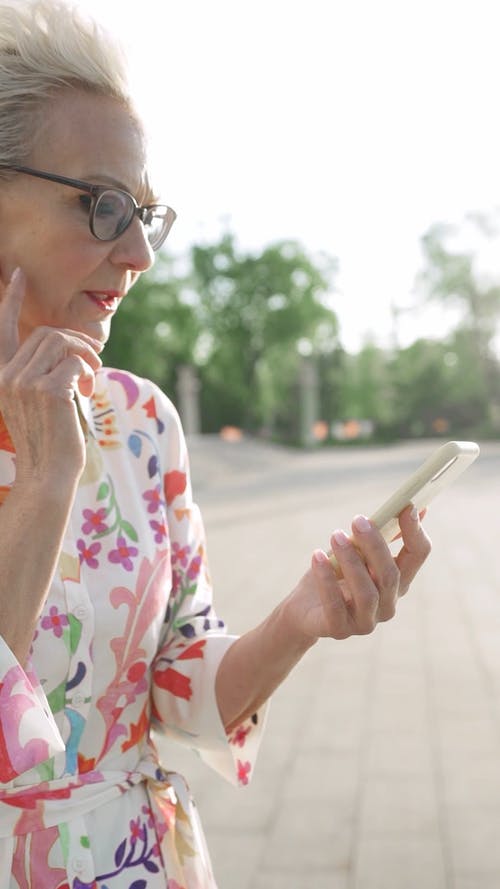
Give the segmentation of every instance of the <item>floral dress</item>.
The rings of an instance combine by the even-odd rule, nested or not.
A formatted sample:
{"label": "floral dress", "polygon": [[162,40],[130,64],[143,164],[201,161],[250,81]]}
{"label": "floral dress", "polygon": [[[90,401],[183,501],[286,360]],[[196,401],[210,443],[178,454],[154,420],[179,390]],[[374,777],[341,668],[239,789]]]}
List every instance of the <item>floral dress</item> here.
{"label": "floral dress", "polygon": [[[205,761],[233,783],[248,784],[264,718],[259,712],[227,737],[215,702],[215,673],[224,654],[233,641],[214,612],[200,514],[192,500],[185,442],[175,408],[155,385],[122,371],[103,369],[97,376],[96,392],[91,400],[80,399],[81,419],[87,438],[87,459],[65,535],[59,565],[33,639],[29,663],[22,667],[0,635],[0,889],[214,889],[215,883],[194,802],[182,777],[169,771],[158,752],[164,734],[196,749]],[[0,501],[6,499],[15,476],[15,454],[5,426],[0,422]]]}

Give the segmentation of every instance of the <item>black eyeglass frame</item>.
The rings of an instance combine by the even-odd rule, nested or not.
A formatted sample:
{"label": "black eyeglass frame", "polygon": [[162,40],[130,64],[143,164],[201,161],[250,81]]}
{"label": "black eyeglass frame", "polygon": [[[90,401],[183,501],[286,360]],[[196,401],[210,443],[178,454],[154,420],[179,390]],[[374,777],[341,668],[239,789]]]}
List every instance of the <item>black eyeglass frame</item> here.
{"label": "black eyeglass frame", "polygon": [[[0,165],[0,169],[11,170],[72,187],[91,195],[92,201],[89,211],[89,227],[92,235],[98,240],[107,242],[115,240],[127,230],[136,215],[144,225],[148,213],[160,210],[165,212],[165,227],[161,231],[161,238],[153,241],[147,238],[153,250],[157,251],[165,241],[176,218],[177,214],[172,208],[164,204],[155,204],[140,206],[132,194],[119,187],[93,184],[79,179],[74,179],[25,166],[11,164],[13,165]],[[94,225],[95,213],[99,199],[107,192],[117,192],[126,196],[129,200],[132,211],[119,231],[110,237],[103,238],[96,233]]]}

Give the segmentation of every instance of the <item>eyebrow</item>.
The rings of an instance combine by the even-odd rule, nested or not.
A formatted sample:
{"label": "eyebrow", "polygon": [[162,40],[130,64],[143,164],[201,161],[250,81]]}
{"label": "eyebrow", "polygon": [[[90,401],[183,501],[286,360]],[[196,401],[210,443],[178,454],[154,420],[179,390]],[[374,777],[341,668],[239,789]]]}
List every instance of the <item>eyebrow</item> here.
{"label": "eyebrow", "polygon": [[[125,183],[110,175],[99,173],[90,173],[83,181],[87,181],[89,184],[110,185],[125,191],[135,197],[134,191]],[[147,206],[158,203],[160,197],[154,193],[151,188],[148,188],[145,197],[143,206]]]}

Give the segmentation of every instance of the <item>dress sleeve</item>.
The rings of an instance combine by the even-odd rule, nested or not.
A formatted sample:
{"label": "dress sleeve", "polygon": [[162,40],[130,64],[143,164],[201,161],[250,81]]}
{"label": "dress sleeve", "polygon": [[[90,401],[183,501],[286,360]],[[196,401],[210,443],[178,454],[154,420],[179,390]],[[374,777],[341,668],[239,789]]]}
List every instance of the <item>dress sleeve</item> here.
{"label": "dress sleeve", "polygon": [[55,722],[45,695],[30,663],[23,669],[4,640],[0,636],[0,784],[6,784],[66,748]]}
{"label": "dress sleeve", "polygon": [[172,583],[163,638],[153,669],[153,712],[156,728],[184,744],[197,750],[203,760],[233,784],[247,785],[251,776],[263,726],[265,707],[227,735],[220,717],[215,694],[215,680],[219,664],[236,637],[228,635],[224,623],[216,616],[212,601],[212,590],[207,563],[205,537],[201,515],[192,497],[186,446],[179,420],[175,417],[176,432],[169,435],[170,444],[175,443],[169,455],[169,469],[164,476],[164,489],[167,508],[171,550]]}

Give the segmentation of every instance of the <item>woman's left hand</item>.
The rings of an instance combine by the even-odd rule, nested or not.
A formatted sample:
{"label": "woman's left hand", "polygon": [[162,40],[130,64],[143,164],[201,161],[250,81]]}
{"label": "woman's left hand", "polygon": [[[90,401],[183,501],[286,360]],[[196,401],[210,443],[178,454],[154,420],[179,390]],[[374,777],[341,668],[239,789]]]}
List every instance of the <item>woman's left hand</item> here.
{"label": "woman's left hand", "polygon": [[299,582],[286,603],[287,621],[295,634],[315,639],[321,637],[344,639],[352,635],[362,635],[372,632],[378,623],[394,617],[398,598],[406,593],[411,582],[431,551],[430,541],[422,526],[417,512],[409,506],[399,517],[403,546],[394,558],[379,531],[363,516],[355,517],[352,526],[352,539],[343,532],[335,532],[331,539],[332,552],[336,558],[342,574],[341,580],[325,552],[319,550],[314,552],[310,569]]}
{"label": "woman's left hand", "polygon": [[360,515],[352,523],[352,540],[341,531],[332,535],[331,546],[342,573],[341,580],[327,554],[318,549],[313,555],[311,566],[288,597],[280,603],[262,624],[237,639],[224,655],[217,673],[216,691],[219,710],[228,732],[258,710],[309,648],[321,637],[340,639],[372,632],[378,623],[394,617],[398,597],[403,595],[430,552],[430,542],[421,525],[418,515],[408,508],[399,516],[402,546],[397,556],[393,557],[380,532]]}

